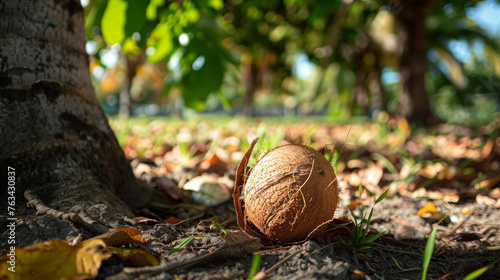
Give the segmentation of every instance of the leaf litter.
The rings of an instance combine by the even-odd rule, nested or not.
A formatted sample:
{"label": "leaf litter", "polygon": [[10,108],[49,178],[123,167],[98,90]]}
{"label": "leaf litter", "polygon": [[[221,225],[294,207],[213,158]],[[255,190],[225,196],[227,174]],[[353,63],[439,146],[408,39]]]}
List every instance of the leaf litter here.
{"label": "leaf litter", "polygon": [[[159,192],[159,200],[138,211],[139,216],[129,230],[115,230],[91,240],[103,240],[109,249],[93,269],[64,277],[96,277],[100,279],[116,279],[153,278],[159,275],[171,275],[165,279],[247,279],[251,273],[258,279],[343,279],[359,277],[369,279],[420,279],[423,275],[424,248],[430,235],[435,233],[435,245],[426,273],[432,279],[462,279],[472,272],[481,271],[485,280],[500,274],[498,263],[500,240],[500,176],[500,139],[497,128],[491,125],[474,131],[465,127],[442,125],[434,129],[414,129],[404,121],[333,126],[321,123],[299,124],[230,122],[222,124],[202,120],[195,126],[182,124],[178,127],[156,120],[148,125],[124,127],[118,122],[112,123],[136,176],[146,181]],[[331,145],[342,201],[333,221],[324,233],[315,239],[304,242],[263,247],[257,239],[247,236],[238,226],[238,209],[226,195],[232,193],[248,171],[247,163],[256,156],[244,152],[255,146],[258,155],[270,149],[266,140],[274,145],[290,143],[309,145],[319,150],[326,145]],[[385,191],[388,196],[373,210],[368,235],[382,237],[372,243],[374,249],[367,252],[356,252],[348,240],[353,227],[348,212],[362,213]],[[252,262],[260,255],[258,273]],[[131,255],[139,256],[139,260],[126,259]],[[126,130],[131,133],[125,134],[119,131]],[[247,162],[238,166],[244,158]],[[265,140],[255,142],[258,137]],[[343,140],[349,132],[349,139]]]}

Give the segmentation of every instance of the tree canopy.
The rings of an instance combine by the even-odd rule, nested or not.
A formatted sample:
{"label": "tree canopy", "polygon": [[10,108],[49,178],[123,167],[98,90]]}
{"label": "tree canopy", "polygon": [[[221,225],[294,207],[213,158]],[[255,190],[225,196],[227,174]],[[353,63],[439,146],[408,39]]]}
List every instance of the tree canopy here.
{"label": "tree canopy", "polygon": [[[134,67],[131,84],[132,98],[137,102],[163,104],[172,104],[174,98],[181,98],[185,106],[199,110],[229,110],[238,111],[245,106],[250,108],[262,106],[292,108],[297,113],[323,112],[334,116],[347,118],[353,115],[374,115],[382,111],[400,113],[404,102],[413,104],[416,100],[404,101],[401,96],[406,90],[417,91],[416,87],[425,88],[424,93],[414,94],[426,98],[428,92],[432,112],[442,120],[460,122],[468,116],[479,122],[491,120],[493,112],[497,111],[499,98],[497,85],[500,71],[499,39],[471,19],[470,14],[482,1],[426,1],[428,7],[423,16],[413,19],[412,26],[419,22],[425,27],[424,40],[410,39],[404,52],[404,11],[412,8],[397,0],[385,1],[352,0],[336,1],[217,0],[205,1],[190,0],[176,1],[90,0],[86,8],[86,26],[93,62],[91,66],[102,98],[123,91],[122,83],[126,67]],[[418,41],[422,41],[423,59],[428,63],[422,73],[411,73],[410,77],[425,75],[415,84],[407,84],[401,70],[406,57],[414,56]],[[461,48],[469,57],[460,56],[457,48]],[[473,109],[488,104],[488,111]],[[117,54],[128,59],[129,63],[122,63]],[[106,62],[113,55],[112,63]]]}

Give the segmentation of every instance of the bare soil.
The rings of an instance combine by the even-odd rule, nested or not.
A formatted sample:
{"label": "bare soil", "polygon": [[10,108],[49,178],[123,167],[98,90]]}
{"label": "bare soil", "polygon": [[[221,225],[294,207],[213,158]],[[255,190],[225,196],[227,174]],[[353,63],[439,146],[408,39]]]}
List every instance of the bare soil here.
{"label": "bare soil", "polygon": [[[265,279],[422,279],[423,254],[427,239],[398,241],[393,238],[396,228],[402,223],[406,222],[428,234],[436,224],[425,220],[417,215],[417,211],[425,201],[413,201],[403,197],[397,197],[384,200],[376,206],[372,226],[375,231],[386,231],[385,235],[374,243],[375,250],[362,254],[356,253],[349,244],[347,236],[339,236],[348,243],[342,242],[337,238],[326,234],[315,240],[310,240],[300,244],[276,246],[272,248],[262,247],[253,254],[227,258],[222,257],[199,263],[189,268],[165,272],[144,270],[139,276],[121,273],[110,275],[119,272],[123,264],[113,259],[106,261],[101,269],[100,279],[247,279],[254,254],[259,254],[263,257],[259,267],[267,272]],[[464,221],[462,225],[450,222],[439,227],[433,256],[428,272],[428,279],[463,279],[465,275],[484,266],[491,265],[500,258],[500,251],[487,251],[488,246],[499,245],[499,212],[496,208],[471,202],[454,204],[442,204],[438,208],[446,211],[455,219]],[[208,223],[201,223],[199,218],[191,223],[175,226],[164,227],[159,225],[142,227],[143,234],[155,245],[149,248],[158,253],[177,244],[179,239],[189,236],[203,236],[194,241],[181,252],[168,258],[169,262],[188,262],[204,254],[214,251],[223,244],[223,234]],[[498,265],[482,275],[479,279],[498,279],[500,269]],[[207,213],[207,217],[213,214],[227,214],[230,203]],[[464,215],[460,210],[465,207],[471,208],[472,214]],[[240,230],[234,223],[227,230]],[[234,219],[234,215],[229,214],[227,220]]]}

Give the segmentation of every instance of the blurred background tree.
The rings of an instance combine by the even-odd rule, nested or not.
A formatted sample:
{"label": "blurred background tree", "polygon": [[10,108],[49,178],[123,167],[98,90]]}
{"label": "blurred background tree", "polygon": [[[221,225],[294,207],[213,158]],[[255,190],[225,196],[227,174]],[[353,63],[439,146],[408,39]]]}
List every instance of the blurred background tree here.
{"label": "blurred background tree", "polygon": [[476,22],[482,4],[500,11],[497,1],[448,1],[358,0],[246,0],[180,0],[176,1],[158,0],[143,1],[131,0],[82,0],[86,9],[87,51],[91,56],[91,69],[98,94],[108,114],[182,114],[188,107],[199,111],[251,115],[274,114],[290,114],[295,115],[324,114],[341,121],[353,116],[377,116],[381,112],[393,113],[413,121],[427,123],[436,119],[454,122],[490,122],[500,107],[499,82],[500,73],[499,30],[485,29]]}

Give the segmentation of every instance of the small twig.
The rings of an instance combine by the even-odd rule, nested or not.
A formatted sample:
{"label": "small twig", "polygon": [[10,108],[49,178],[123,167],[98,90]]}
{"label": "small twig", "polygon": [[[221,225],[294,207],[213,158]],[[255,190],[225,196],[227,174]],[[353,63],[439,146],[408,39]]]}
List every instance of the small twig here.
{"label": "small twig", "polygon": [[245,274],[244,270],[230,275],[224,274],[220,275],[216,275],[210,276],[207,278],[210,280],[227,280],[236,279],[244,276]]}
{"label": "small twig", "polygon": [[442,249],[444,246],[442,245],[438,245],[437,251],[436,249],[433,254],[435,256],[439,256],[445,253]]}
{"label": "small twig", "polygon": [[149,274],[158,273],[163,271],[167,268],[169,263],[165,257],[161,258],[160,264],[155,266],[148,266],[136,268],[124,268],[122,272],[126,274],[134,275],[145,274]]}
{"label": "small twig", "polygon": [[446,274],[439,278],[437,279],[440,280],[445,280],[449,277],[453,275],[462,271],[463,269],[464,268],[460,268],[459,270],[452,272]]}
{"label": "small twig", "polygon": [[430,234],[430,231],[419,227],[417,227],[410,223],[406,221],[396,217],[391,217],[391,221],[392,220],[400,224],[403,224],[411,227],[426,234]]}
{"label": "small twig", "polygon": [[353,252],[353,256],[352,258],[354,262],[356,268],[359,268],[360,266],[359,259],[358,261],[358,256],[355,250],[354,251],[354,247],[352,251]]}
{"label": "small twig", "polygon": [[483,229],[478,233],[485,235],[486,235],[486,232],[493,228],[496,228],[492,226],[489,226]]}
{"label": "small twig", "polygon": [[[422,253],[418,253],[407,251],[391,249],[383,247],[380,247],[381,250],[394,252],[398,253],[414,255],[416,256],[423,257],[423,255]],[[444,261],[443,259],[439,259],[439,258],[432,257],[433,260],[440,261]]]}
{"label": "small twig", "polygon": [[334,242],[329,244],[325,246],[324,246],[321,248],[317,249],[310,254],[311,255],[312,255],[326,248],[335,244],[343,244],[343,242]]}
{"label": "small twig", "polygon": [[425,246],[412,243],[403,241],[397,240],[391,237],[384,235],[380,237],[384,239],[385,240],[390,241],[390,242],[409,247],[421,249],[425,249]]}
{"label": "small twig", "polygon": [[[284,250],[287,250],[292,248],[295,246],[287,247],[282,247],[281,245],[277,245],[279,246],[271,249],[259,251],[254,253],[254,255],[257,254],[263,254],[273,252]],[[265,246],[264,248],[266,248]]]}
{"label": "small twig", "polygon": [[77,237],[74,239],[73,240],[71,244],[71,246],[75,246],[80,243],[83,239],[83,236],[80,232]]}
{"label": "small twig", "polygon": [[472,216],[473,215],[469,215],[464,221],[459,223],[453,228],[452,228],[448,234],[450,235],[455,233],[456,230],[467,222]]}
{"label": "small twig", "polygon": [[236,222],[236,218],[231,218],[219,224],[223,227],[227,227],[227,226]]}
{"label": "small twig", "polygon": [[423,269],[416,267],[412,268],[404,269],[397,271],[390,272],[387,274],[397,274],[401,273],[415,271],[419,271]]}
{"label": "small twig", "polygon": [[376,270],[373,268],[371,266],[368,261],[364,261],[366,268],[373,273],[376,273]]}

